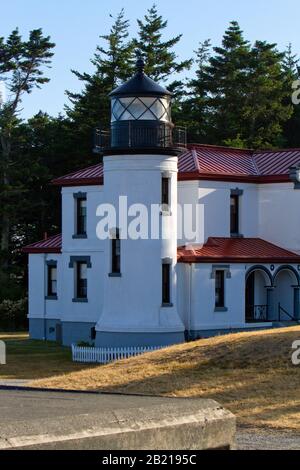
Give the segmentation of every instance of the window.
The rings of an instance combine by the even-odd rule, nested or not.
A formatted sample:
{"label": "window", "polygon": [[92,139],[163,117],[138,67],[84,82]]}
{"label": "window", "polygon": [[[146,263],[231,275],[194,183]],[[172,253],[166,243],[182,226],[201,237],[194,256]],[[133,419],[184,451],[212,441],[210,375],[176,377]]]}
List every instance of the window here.
{"label": "window", "polygon": [[162,266],[162,303],[163,305],[167,305],[171,303],[170,292],[170,275],[171,269],[170,271],[171,265],[169,264],[163,263]]}
{"label": "window", "polygon": [[81,262],[81,261],[76,263],[76,298],[79,299],[86,299],[87,297],[87,263],[85,262]]}
{"label": "window", "polygon": [[86,218],[87,220],[86,213],[86,203],[87,205],[86,197],[79,197],[76,199],[77,209],[77,215],[76,230],[76,234],[79,235],[86,235]]}
{"label": "window", "polygon": [[239,196],[237,195],[231,195],[230,200],[230,229],[231,235],[235,235],[239,234]]}
{"label": "window", "polygon": [[92,265],[90,256],[70,256],[69,268],[74,269],[74,295],[73,302],[88,302],[87,295],[87,269],[92,268]]}
{"label": "window", "polygon": [[120,234],[118,229],[116,229],[115,235],[113,239],[111,241],[111,270],[112,274],[120,274],[121,270],[120,259],[121,242],[120,241]]}
{"label": "window", "polygon": [[215,307],[218,308],[224,308],[225,306],[225,284],[224,280],[225,276],[225,271],[223,270],[217,270],[215,273]]}
{"label": "window", "polygon": [[164,210],[169,210],[170,201],[169,200],[169,183],[170,179],[167,177],[162,177],[161,200],[162,198],[161,202]]}
{"label": "window", "polygon": [[48,264],[48,279],[47,296],[50,297],[56,297],[57,295],[57,268],[56,264]]}

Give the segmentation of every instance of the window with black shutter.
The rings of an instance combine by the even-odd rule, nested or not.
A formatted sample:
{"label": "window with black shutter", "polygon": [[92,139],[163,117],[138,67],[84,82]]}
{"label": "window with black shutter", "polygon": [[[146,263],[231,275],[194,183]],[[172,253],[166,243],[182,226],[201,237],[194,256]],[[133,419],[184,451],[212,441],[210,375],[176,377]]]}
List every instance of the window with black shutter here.
{"label": "window with black shutter", "polygon": [[215,273],[215,307],[217,308],[221,308],[225,307],[225,281],[224,283],[225,278],[225,274],[224,270],[217,270]]}
{"label": "window with black shutter", "polygon": [[239,196],[237,195],[231,195],[230,200],[230,229],[231,235],[235,235],[239,234]]}
{"label": "window with black shutter", "polygon": [[79,299],[86,299],[87,297],[87,263],[83,262],[77,262],[76,265],[76,297]]}
{"label": "window with black shutter", "polygon": [[171,265],[169,264],[163,263],[162,266],[162,303],[163,305],[167,305],[171,303],[170,292],[170,271]]}
{"label": "window with black shutter", "polygon": [[86,235],[86,227],[87,215],[86,217],[87,202],[86,197],[80,197],[76,199],[77,203],[77,235]]}
{"label": "window with black shutter", "polygon": [[48,279],[47,296],[49,297],[53,297],[57,296],[57,266],[55,265],[48,265],[48,276],[47,274]]}
{"label": "window with black shutter", "polygon": [[121,270],[121,247],[120,234],[118,229],[117,228],[114,238],[112,238],[111,243],[111,273],[114,274],[120,274]]}
{"label": "window with black shutter", "polygon": [[167,177],[162,177],[161,184],[162,184],[161,193],[161,201],[163,208],[163,210],[168,210],[169,208],[170,202],[170,198],[169,189],[170,179]]}

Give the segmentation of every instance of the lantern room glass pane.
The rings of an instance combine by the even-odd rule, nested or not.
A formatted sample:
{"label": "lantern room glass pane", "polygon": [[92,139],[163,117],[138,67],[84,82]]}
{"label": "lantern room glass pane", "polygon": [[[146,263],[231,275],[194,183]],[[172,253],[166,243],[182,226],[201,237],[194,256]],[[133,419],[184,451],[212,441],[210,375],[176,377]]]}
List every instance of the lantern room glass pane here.
{"label": "lantern room glass pane", "polygon": [[150,97],[140,97],[139,99],[144,103],[147,108],[150,108],[154,103],[157,99],[158,98]]}
{"label": "lantern room glass pane", "polygon": [[145,106],[139,99],[135,99],[128,107],[128,111],[132,114],[135,119],[139,119],[144,112],[145,112],[147,108]]}
{"label": "lantern room glass pane", "polygon": [[147,111],[146,109],[144,113],[140,118],[140,120],[156,120],[156,116],[151,111],[147,109]]}
{"label": "lantern room glass pane", "polygon": [[129,98],[120,98],[119,100],[126,109],[135,99],[136,98],[131,97],[127,97]]}
{"label": "lantern room glass pane", "polygon": [[112,122],[120,120],[120,121],[137,120],[158,120],[167,122],[170,121],[170,100],[165,98],[147,97],[125,97],[123,98],[116,98],[112,100],[112,114],[111,118]]}
{"label": "lantern room glass pane", "polygon": [[135,120],[135,119],[129,111],[125,111],[122,115],[120,119],[121,120],[126,120],[124,121],[131,120]]}
{"label": "lantern room glass pane", "polygon": [[162,99],[158,100],[158,98],[153,104],[150,109],[155,114],[156,118],[160,120],[167,121],[169,120],[168,117],[169,104],[166,99]]}
{"label": "lantern room glass pane", "polygon": [[125,108],[118,99],[113,99],[111,105],[112,103],[112,121],[120,119],[121,114],[124,112]]}

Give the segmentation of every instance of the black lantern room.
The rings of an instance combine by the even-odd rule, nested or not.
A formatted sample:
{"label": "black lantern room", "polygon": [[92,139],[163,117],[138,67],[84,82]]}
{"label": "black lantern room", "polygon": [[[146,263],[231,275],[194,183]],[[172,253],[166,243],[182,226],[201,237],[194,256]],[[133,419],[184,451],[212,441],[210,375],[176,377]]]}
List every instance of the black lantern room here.
{"label": "black lantern room", "polygon": [[166,89],[159,85],[144,73],[144,63],[142,58],[139,54],[136,66],[137,70],[134,76],[128,81],[114,90],[110,93],[111,103],[111,130],[110,149],[112,153],[119,153],[123,151],[162,151],[166,152],[171,150],[176,153],[174,141],[174,126],[171,120],[171,98],[172,94]]}

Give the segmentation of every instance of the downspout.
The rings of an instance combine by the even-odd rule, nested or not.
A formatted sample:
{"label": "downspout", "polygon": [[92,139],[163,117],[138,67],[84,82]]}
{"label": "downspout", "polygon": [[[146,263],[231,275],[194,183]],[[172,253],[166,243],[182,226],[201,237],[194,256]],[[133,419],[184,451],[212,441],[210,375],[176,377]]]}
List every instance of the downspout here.
{"label": "downspout", "polygon": [[43,306],[43,339],[45,342],[47,338],[46,323],[46,304],[47,286],[47,281],[46,264],[46,260],[47,256],[44,252],[43,258],[44,272],[44,279]]}
{"label": "downspout", "polygon": [[188,328],[187,335],[188,339],[190,339],[191,321],[191,312],[192,294],[192,263],[189,263],[189,296],[188,309],[187,330]]}

